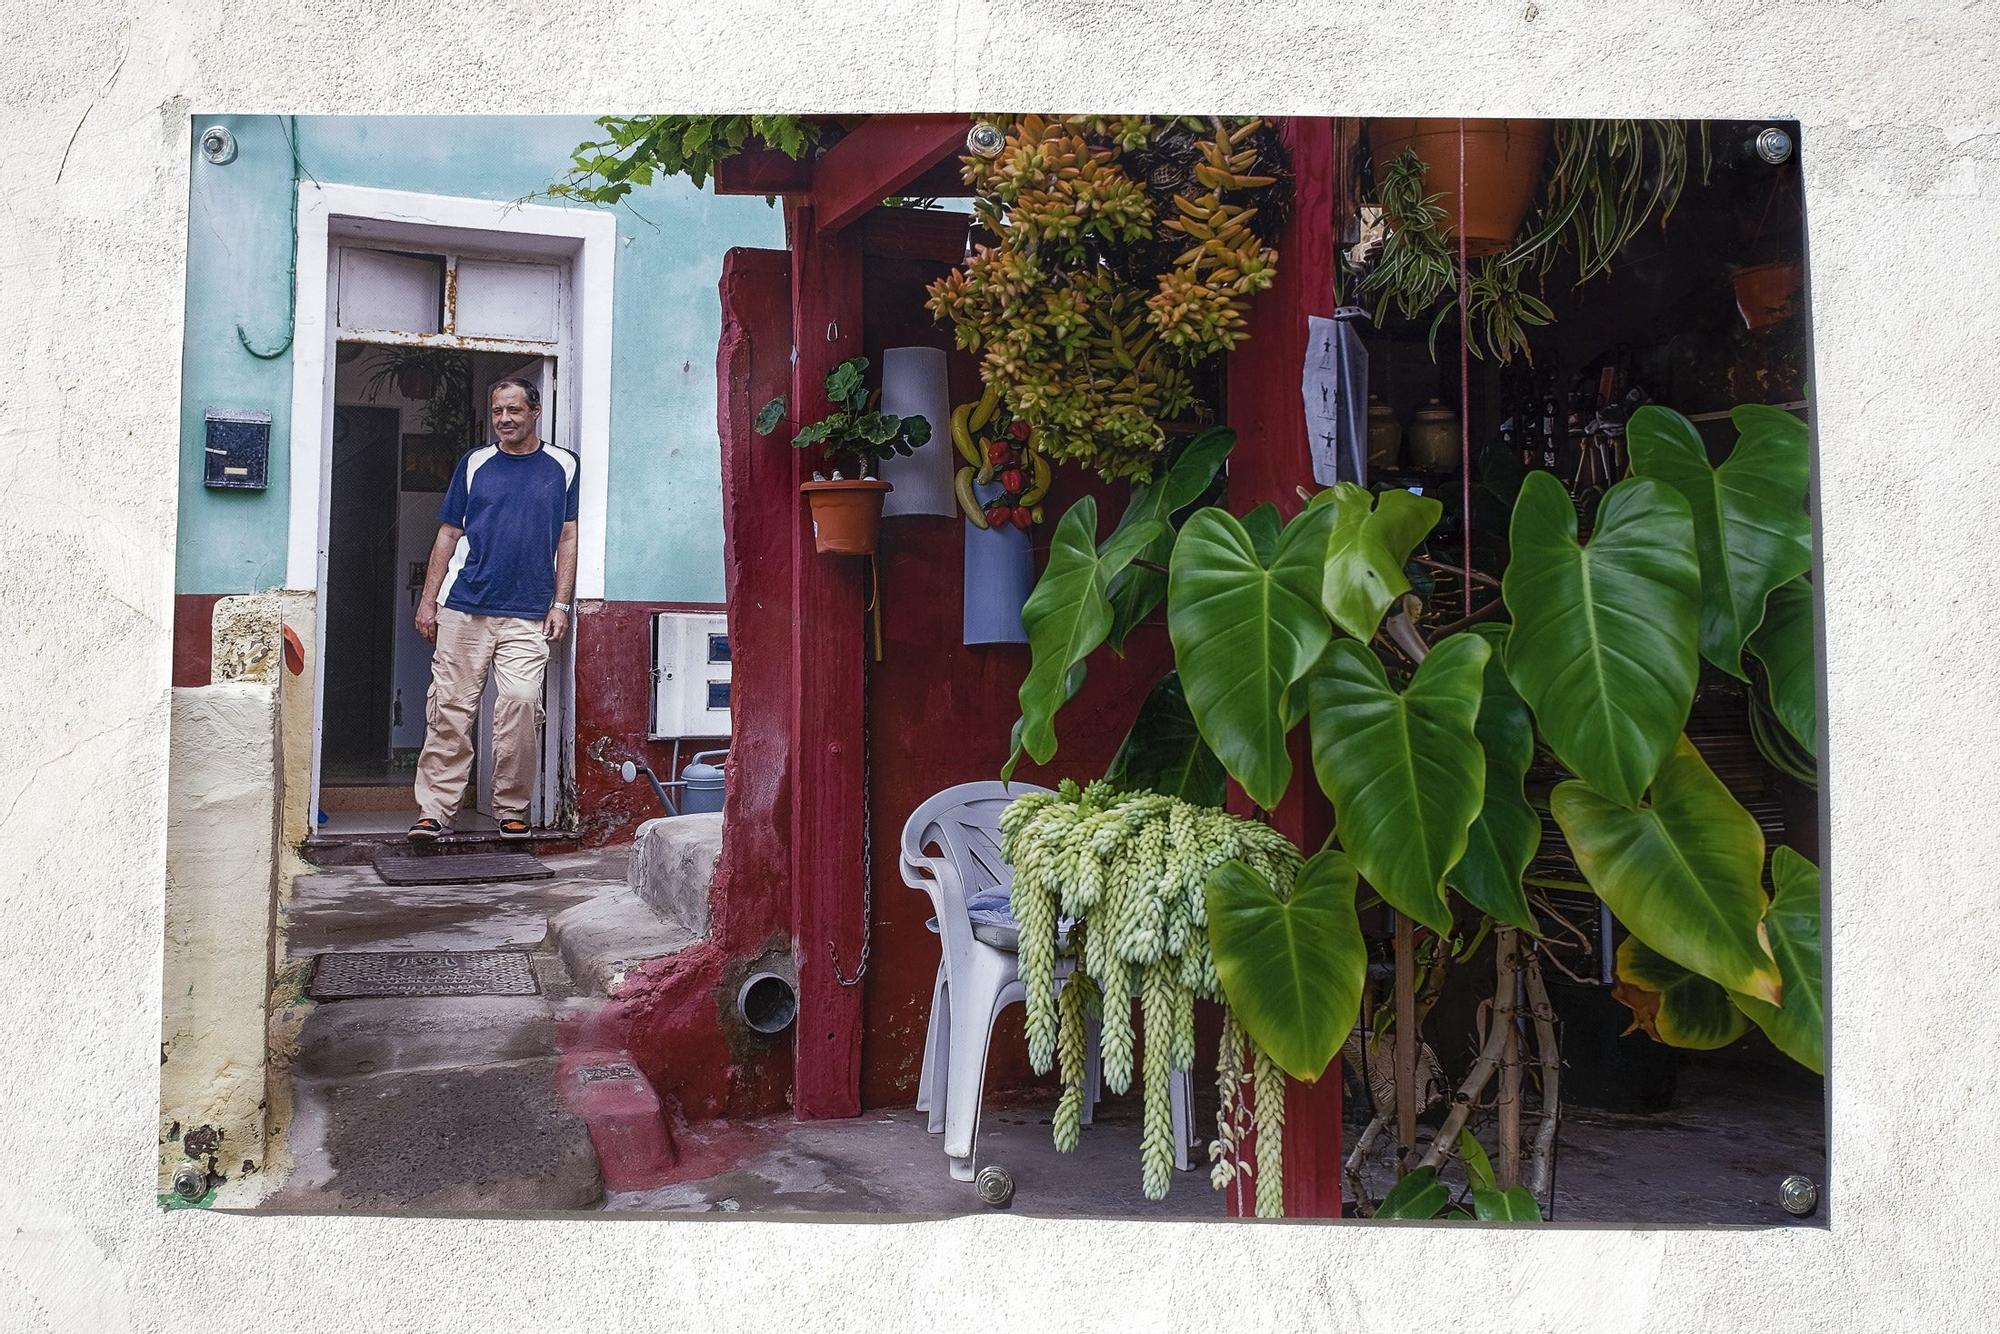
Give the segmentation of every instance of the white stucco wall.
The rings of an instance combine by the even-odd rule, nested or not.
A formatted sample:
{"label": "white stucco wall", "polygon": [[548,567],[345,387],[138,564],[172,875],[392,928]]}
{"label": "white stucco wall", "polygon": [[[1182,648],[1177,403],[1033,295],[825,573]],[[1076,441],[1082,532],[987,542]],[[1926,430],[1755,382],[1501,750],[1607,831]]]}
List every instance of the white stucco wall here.
{"label": "white stucco wall", "polygon": [[278,692],[275,683],[241,681],[173,690],[168,788],[160,1077],[161,1089],[159,1189],[173,1190],[176,1170],[191,1166],[218,1185],[217,1204],[253,1203],[269,1165],[266,1147],[266,1004],[271,984],[269,955],[262,946],[273,925],[278,825]]}
{"label": "white stucco wall", "polygon": [[[0,891],[7,1042],[0,1045],[0,1156],[13,1174],[0,1203],[0,1323],[15,1328],[877,1328],[1078,1325],[1096,1329],[1978,1329],[1994,1322],[1992,1149],[2000,1039],[1984,991],[2000,960],[2000,765],[2000,384],[1999,118],[1995,7],[1906,0],[1411,0],[1323,5],[1053,4],[1046,0],[651,7],[597,0],[391,11],[205,0],[111,8],[14,0],[1,46],[0,431],[7,501],[0,536]],[[175,456],[189,108],[366,112],[776,108],[912,110],[1035,104],[1362,114],[1796,115],[1802,122],[1812,266],[1829,679],[1832,1229],[1776,1232],[1085,1224],[1002,1216],[920,1225],[238,1217],[154,1208]]]}

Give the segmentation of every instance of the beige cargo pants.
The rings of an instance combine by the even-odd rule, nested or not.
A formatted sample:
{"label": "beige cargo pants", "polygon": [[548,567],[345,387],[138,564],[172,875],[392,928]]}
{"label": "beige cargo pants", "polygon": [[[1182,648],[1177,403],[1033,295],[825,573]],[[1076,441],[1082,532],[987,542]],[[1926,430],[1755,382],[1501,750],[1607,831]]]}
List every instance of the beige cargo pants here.
{"label": "beige cargo pants", "polygon": [[472,615],[440,606],[433,660],[433,678],[426,699],[427,734],[417,767],[415,798],[421,814],[450,829],[463,804],[477,746],[477,717],[489,671],[496,677],[496,699],[492,724],[493,815],[496,820],[527,819],[532,786],[537,771],[538,731],[543,715],[543,681],[551,647],[540,620]]}

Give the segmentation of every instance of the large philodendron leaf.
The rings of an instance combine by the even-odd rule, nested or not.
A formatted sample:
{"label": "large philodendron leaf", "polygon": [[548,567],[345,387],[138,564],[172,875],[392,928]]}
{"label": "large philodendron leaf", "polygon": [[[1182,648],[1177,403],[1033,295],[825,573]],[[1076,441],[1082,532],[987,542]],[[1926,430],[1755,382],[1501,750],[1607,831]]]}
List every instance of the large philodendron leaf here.
{"label": "large philodendron leaf", "polygon": [[1789,847],[1779,846],[1772,855],[1771,874],[1774,894],[1765,924],[1783,977],[1783,1004],[1777,1008],[1750,996],[1735,996],[1736,1005],[1757,1024],[1780,1050],[1819,1074],[1825,1074],[1821,892],[1819,869]]}
{"label": "large philodendron leaf", "polygon": [[1329,537],[1322,603],[1331,620],[1345,632],[1366,643],[1373,638],[1388,607],[1411,588],[1403,570],[1413,551],[1435,525],[1444,508],[1439,501],[1398,488],[1386,489],[1377,496],[1352,483],[1341,482],[1314,497],[1312,505],[1331,507],[1336,517]]}
{"label": "large philodendron leaf", "polygon": [[1405,691],[1398,695],[1372,650],[1357,640],[1339,639],[1330,646],[1310,684],[1314,768],[1333,805],[1336,834],[1362,876],[1396,909],[1443,935],[1452,927],[1442,881],[1466,850],[1468,829],[1481,809],[1486,766],[1476,731],[1489,646],[1475,635],[1452,635],[1433,647]]}
{"label": "large philodendron leaf", "polygon": [[1436,1169],[1425,1167],[1410,1172],[1395,1183],[1373,1216],[1377,1219],[1426,1220],[1435,1218],[1446,1209],[1450,1202],[1450,1190],[1437,1176]]}
{"label": "large philodendron leaf", "polygon": [[1573,779],[1555,787],[1550,806],[1588,883],[1635,936],[1677,964],[1734,991],[1778,1003],[1782,995],[1781,975],[1763,925],[1767,902],[1761,886],[1765,839],[1755,819],[1739,804],[1683,736],[1653,782],[1650,805],[1634,812]]}
{"label": "large philodendron leaf", "polygon": [[1106,780],[1122,788],[1151,790],[1198,805],[1220,807],[1226,796],[1226,773],[1194,723],[1177,674],[1171,672],[1154,687],[1106,773]]}
{"label": "large philodendron leaf", "polygon": [[1817,677],[1814,638],[1814,592],[1809,580],[1802,576],[1774,589],[1767,604],[1764,622],[1748,641],[1748,649],[1764,666],[1773,710],[1787,731],[1811,754],[1817,754]]}
{"label": "large philodendron leaf", "polygon": [[1197,726],[1225,768],[1259,807],[1273,808],[1290,784],[1293,770],[1285,739],[1304,714],[1303,691],[1294,689],[1320,657],[1333,632],[1318,604],[1330,510],[1308,509],[1280,531],[1268,560],[1261,558],[1253,531],[1225,511],[1211,506],[1189,517],[1176,542],[1170,566],[1168,626],[1183,690]]}
{"label": "large philodendron leaf", "polygon": [[1616,982],[1611,994],[1633,1012],[1632,1027],[1671,1047],[1711,1051],[1734,1042],[1751,1027],[1729,992],[1716,983],[1686,969],[1657,953],[1636,936],[1627,936],[1616,952]]}
{"label": "large philodendron leaf", "polygon": [[1504,1191],[1477,1189],[1473,1191],[1474,1215],[1477,1220],[1492,1222],[1542,1222],[1543,1218],[1538,1202],[1532,1191],[1526,1185],[1518,1185]]}
{"label": "large philodendron leaf", "polygon": [[1083,659],[1103,641],[1113,617],[1105,596],[1110,581],[1155,535],[1159,527],[1153,520],[1131,526],[1099,553],[1095,539],[1097,511],[1095,499],[1086,496],[1066,511],[1053,536],[1048,564],[1023,607],[1022,619],[1032,654],[1032,665],[1019,690],[1021,717],[1017,750],[1002,773],[1008,778],[1022,751],[1045,764],[1057,751],[1053,716],[1080,686]]}
{"label": "large philodendron leaf", "polygon": [[1483,624],[1470,629],[1494,650],[1482,672],[1482,696],[1475,730],[1485,759],[1485,778],[1480,812],[1468,831],[1465,853],[1447,875],[1447,882],[1472,905],[1497,920],[1540,935],[1523,887],[1523,874],[1541,844],[1542,822],[1525,796],[1524,780],[1533,758],[1533,734],[1530,714],[1507,676],[1499,653],[1508,632],[1505,626]]}
{"label": "large philodendron leaf", "polygon": [[1368,955],[1356,911],[1357,874],[1348,858],[1336,849],[1317,853],[1298,870],[1288,897],[1282,897],[1268,879],[1237,859],[1211,871],[1205,886],[1205,908],[1216,971],[1228,1003],[1247,1033],[1287,1075],[1309,1082],[1320,1078],[1357,1020]]}
{"label": "large philodendron leaf", "polygon": [[1810,524],[1805,508],[1810,469],[1809,435],[1804,423],[1786,411],[1761,405],[1741,405],[1731,412],[1739,438],[1727,461],[1712,468],[1699,433],[1687,417],[1650,404],[1635,411],[1627,426],[1633,474],[1666,482],[1688,501],[1694,522],[1702,591],[1699,644],[1704,657],[1727,673],[1745,679],[1741,658],[1745,642],[1765,619],[1767,598],[1775,588],[1806,572],[1811,564]]}
{"label": "large philodendron leaf", "polygon": [[[1135,487],[1111,541],[1126,527],[1149,520],[1161,523],[1163,528],[1138,555],[1140,560],[1163,567],[1170,561],[1175,539],[1171,526],[1171,516],[1195,503],[1208,489],[1236,442],[1236,432],[1226,427],[1212,427],[1196,435],[1163,474],[1151,484]],[[1131,564],[1113,580],[1108,596],[1113,610],[1113,624],[1106,641],[1121,655],[1128,633],[1153,610],[1167,594],[1167,575],[1138,564]]]}
{"label": "large philodendron leaf", "polygon": [[1617,484],[1604,496],[1588,547],[1578,544],[1576,512],[1566,491],[1552,474],[1536,470],[1524,482],[1510,528],[1511,559],[1503,578],[1503,597],[1514,624],[1505,653],[1506,669],[1559,760],[1594,789],[1625,807],[1635,807],[1687,721],[1697,680],[1700,585],[1693,526],[1684,498],[1662,482],[1637,477]]}

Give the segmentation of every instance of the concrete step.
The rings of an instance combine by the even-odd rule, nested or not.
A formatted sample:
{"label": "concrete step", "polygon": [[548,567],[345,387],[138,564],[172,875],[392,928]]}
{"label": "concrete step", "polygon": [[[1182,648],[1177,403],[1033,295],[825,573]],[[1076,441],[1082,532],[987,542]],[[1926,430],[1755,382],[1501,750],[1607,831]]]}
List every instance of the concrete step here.
{"label": "concrete step", "polygon": [[663,916],[628,886],[603,886],[589,900],[564,909],[549,920],[549,945],[558,953],[580,993],[615,998],[626,975],[643,963],[677,954],[701,939],[680,923]]}
{"label": "concrete step", "polygon": [[398,998],[320,1003],[305,1018],[293,1067],[293,1113],[288,1138],[295,1166],[289,1181],[269,1202],[273,1207],[388,1212],[528,1211],[590,1208],[603,1194],[603,1184],[589,1126],[560,1091],[564,1069],[551,1000],[540,996]]}
{"label": "concrete step", "polygon": [[501,839],[497,833],[475,832],[456,833],[428,843],[412,843],[400,835],[369,832],[331,834],[317,833],[307,838],[299,849],[306,860],[320,867],[369,865],[378,851],[388,850],[399,856],[434,855],[489,851],[521,851],[543,856],[577,852],[582,846],[578,834],[562,831],[538,831],[523,839]]}
{"label": "concrete step", "polygon": [[627,872],[629,886],[661,916],[679,924],[695,936],[706,937],[709,925],[709,890],[722,845],[722,815],[716,812],[649,819],[637,831]]}

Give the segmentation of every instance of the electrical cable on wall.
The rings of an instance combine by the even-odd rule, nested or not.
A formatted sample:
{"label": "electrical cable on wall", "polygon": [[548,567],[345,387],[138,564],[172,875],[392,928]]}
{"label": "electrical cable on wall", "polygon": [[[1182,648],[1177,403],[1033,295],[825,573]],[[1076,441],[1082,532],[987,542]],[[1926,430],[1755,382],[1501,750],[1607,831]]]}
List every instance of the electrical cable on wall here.
{"label": "electrical cable on wall", "polygon": [[304,170],[299,151],[295,115],[286,118],[288,123],[284,130],[289,147],[292,167],[290,181],[290,237],[286,289],[288,305],[285,339],[275,348],[267,351],[253,346],[242,323],[237,323],[236,332],[243,349],[258,360],[270,361],[285,355],[293,345],[296,325],[296,297],[299,183],[302,175],[311,175]]}

